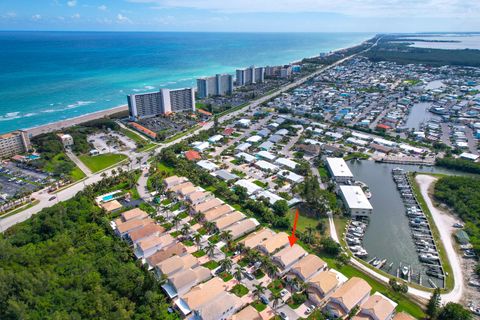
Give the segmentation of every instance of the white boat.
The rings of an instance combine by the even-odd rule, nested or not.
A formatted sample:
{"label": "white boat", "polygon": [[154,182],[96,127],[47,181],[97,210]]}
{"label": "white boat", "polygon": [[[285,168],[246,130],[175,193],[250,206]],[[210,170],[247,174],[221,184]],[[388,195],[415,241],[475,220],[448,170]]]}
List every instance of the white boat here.
{"label": "white boat", "polygon": [[408,266],[403,266],[401,270],[402,276],[404,277],[408,277],[409,271],[409,270]]}
{"label": "white boat", "polygon": [[368,252],[364,249],[362,249],[355,253],[356,256],[362,258],[368,256]]}
{"label": "white boat", "polygon": [[438,255],[435,255],[431,253],[423,253],[419,255],[419,257],[420,261],[427,262],[439,261],[440,259]]}

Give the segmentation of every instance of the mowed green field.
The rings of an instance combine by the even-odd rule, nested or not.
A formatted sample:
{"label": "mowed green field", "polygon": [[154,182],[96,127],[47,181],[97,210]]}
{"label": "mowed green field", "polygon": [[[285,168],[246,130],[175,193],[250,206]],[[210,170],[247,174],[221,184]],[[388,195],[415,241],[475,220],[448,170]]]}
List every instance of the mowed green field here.
{"label": "mowed green field", "polygon": [[127,156],[120,154],[101,154],[103,155],[91,156],[87,155],[83,155],[79,156],[80,160],[93,172],[97,172],[109,167],[127,158]]}

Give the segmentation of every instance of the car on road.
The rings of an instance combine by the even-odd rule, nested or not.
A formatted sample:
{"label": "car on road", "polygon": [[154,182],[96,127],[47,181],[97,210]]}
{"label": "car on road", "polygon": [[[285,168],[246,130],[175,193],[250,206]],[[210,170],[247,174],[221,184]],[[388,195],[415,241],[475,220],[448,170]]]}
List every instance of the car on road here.
{"label": "car on road", "polygon": [[52,196],[54,197],[50,197],[49,200],[50,201],[52,201],[56,199],[56,196]]}
{"label": "car on road", "polygon": [[245,273],[246,278],[248,278],[250,280],[254,280],[255,278],[252,274],[247,272],[248,273]]}
{"label": "car on road", "polygon": [[464,225],[459,223],[455,223],[454,225],[453,223],[453,227],[458,228],[464,228]]}
{"label": "car on road", "polygon": [[282,310],[279,314],[281,319],[286,320],[290,319],[289,318]]}

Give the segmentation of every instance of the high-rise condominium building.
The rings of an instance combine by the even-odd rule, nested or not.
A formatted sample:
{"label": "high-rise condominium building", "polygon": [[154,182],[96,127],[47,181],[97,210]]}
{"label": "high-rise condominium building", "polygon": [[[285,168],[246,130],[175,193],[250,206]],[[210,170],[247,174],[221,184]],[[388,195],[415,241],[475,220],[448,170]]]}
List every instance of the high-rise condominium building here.
{"label": "high-rise condominium building", "polygon": [[195,103],[194,88],[185,88],[183,89],[177,89],[173,90],[167,89],[161,89],[160,91],[156,92],[140,94],[133,94],[131,95],[127,96],[130,116],[135,119],[140,119],[154,116],[162,114],[168,114],[174,112],[195,111]]}
{"label": "high-rise condominium building", "polygon": [[14,131],[6,134],[0,135],[0,159],[4,158],[8,158],[13,156],[19,154],[27,152],[30,148],[30,141],[26,132],[24,131]]}
{"label": "high-rise condominium building", "polygon": [[265,73],[265,69],[264,67],[260,67],[256,68],[252,65],[251,67],[243,69],[237,69],[236,72],[236,82],[237,86],[242,86],[251,84],[256,83],[260,83],[264,82]]}
{"label": "high-rise condominium building", "polygon": [[228,95],[232,94],[233,90],[233,76],[228,74],[217,74],[216,76],[206,77],[197,79],[197,94],[200,99],[205,98],[209,96]]}

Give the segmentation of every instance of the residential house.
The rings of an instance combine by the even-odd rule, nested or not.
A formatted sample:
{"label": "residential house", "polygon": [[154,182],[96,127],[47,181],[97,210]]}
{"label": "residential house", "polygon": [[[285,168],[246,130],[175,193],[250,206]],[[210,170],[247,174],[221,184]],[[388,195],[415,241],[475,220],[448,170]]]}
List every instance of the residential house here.
{"label": "residential house", "polygon": [[263,242],[258,245],[258,249],[268,255],[272,254],[276,251],[285,247],[290,244],[289,243],[288,236],[289,235],[284,232],[279,232],[281,233],[277,233]]}
{"label": "residential house", "polygon": [[329,301],[325,307],[325,311],[333,317],[342,318],[349,314],[354,307],[362,305],[369,297],[372,288],[366,281],[360,278],[356,277],[352,277],[331,295]]}
{"label": "residential house", "polygon": [[191,193],[186,196],[186,201],[190,204],[194,206],[207,201],[213,198],[213,195],[209,192],[201,191],[197,191],[192,193]]}
{"label": "residential house", "polygon": [[244,239],[240,242],[244,244],[246,248],[248,248],[252,249],[258,246],[270,238],[271,238],[276,234],[275,232],[271,230],[266,228],[263,228],[249,235]]}
{"label": "residential house", "polygon": [[116,222],[116,227],[115,231],[117,235],[123,238],[130,232],[131,232],[153,222],[154,221],[150,218],[147,218],[139,220],[134,220],[123,222]]}
{"label": "residential house", "polygon": [[146,261],[149,266],[149,270],[150,269],[154,268],[157,264],[173,256],[178,255],[176,256],[181,256],[187,253],[187,248],[180,242],[178,242],[170,246],[162,249],[156,252],[152,255],[147,258]]}
{"label": "residential house", "polygon": [[134,247],[134,252],[137,258],[147,258],[163,248],[173,245],[177,241],[169,234],[165,234],[158,236],[152,236],[147,238],[140,242],[137,242]]}
{"label": "residential house", "polygon": [[144,226],[140,228],[128,233],[128,239],[132,242],[130,243],[135,244],[144,240],[152,236],[158,236],[164,233],[165,232],[165,228],[155,223],[151,223],[149,224]]}
{"label": "residential house", "polygon": [[341,285],[348,279],[337,271],[332,269],[318,273],[311,277],[308,281],[309,289],[307,290],[309,299],[318,305],[327,298]]}
{"label": "residential house", "polygon": [[238,211],[233,211],[235,212],[229,213],[227,214],[212,222],[214,222],[216,226],[216,228],[220,231],[222,231],[231,225],[237,222],[246,218],[246,216],[242,213]]}
{"label": "residential house", "polygon": [[204,305],[209,303],[222,293],[226,291],[227,287],[226,283],[222,282],[224,281],[216,276],[208,281],[200,284],[194,287],[187,293],[180,297],[175,301],[175,305],[184,316],[190,315],[193,311],[200,309]]}
{"label": "residential house", "polygon": [[231,236],[232,234],[232,239],[235,240],[243,236],[244,235],[249,233],[256,229],[259,225],[259,223],[256,219],[252,218],[248,218],[250,219],[245,219],[237,222],[231,225],[224,230],[226,231],[230,231]]}
{"label": "residential house", "polygon": [[215,220],[223,216],[228,213],[235,211],[232,207],[226,204],[224,204],[217,207],[213,208],[209,210],[204,213],[204,220],[210,222]]}
{"label": "residential house", "polygon": [[326,270],[328,265],[324,261],[314,254],[311,254],[304,257],[293,265],[290,270],[290,274],[294,275],[301,281],[305,282],[312,277],[318,273]]}
{"label": "residential house", "polygon": [[165,276],[169,278],[176,273],[190,268],[194,268],[199,266],[199,262],[197,258],[192,255],[188,253],[187,254],[180,256],[175,255],[159,263],[155,267],[155,273],[158,278]]}
{"label": "residential house", "polygon": [[260,314],[253,306],[249,305],[243,309],[232,316],[231,320],[261,320],[263,319]]}
{"label": "residential house", "polygon": [[189,268],[178,272],[171,276],[168,280],[162,287],[169,297],[172,299],[178,296],[181,296],[187,293],[193,287],[199,284],[208,280],[213,276],[210,270],[202,266],[198,266],[194,268]]}
{"label": "residential house", "polygon": [[275,164],[276,164],[279,166],[290,169],[291,170],[295,169],[298,164],[295,162],[289,159],[285,158],[279,158],[275,160]]}
{"label": "residential house", "polygon": [[237,181],[236,180],[235,185],[237,185],[243,187],[246,189],[247,189],[247,193],[250,195],[254,194],[259,191],[263,188],[259,186],[254,183],[249,181],[245,179],[241,179]]}
{"label": "residential house", "polygon": [[204,213],[209,210],[213,208],[217,207],[223,204],[223,201],[220,200],[216,198],[214,198],[206,201],[192,206],[191,210],[193,214],[198,213]]}
{"label": "residential house", "polygon": [[164,179],[163,182],[164,185],[167,190],[174,186],[188,181],[188,179],[184,177],[179,177],[175,175],[173,176],[171,176]]}
{"label": "residential house", "polygon": [[279,267],[279,275],[282,275],[289,271],[292,266],[308,254],[302,247],[297,244],[292,245],[294,246],[288,246],[282,249],[273,255],[273,260]]}
{"label": "residential house", "polygon": [[394,320],[415,320],[415,318],[406,313],[402,312],[395,314],[395,316],[391,319]]}
{"label": "residential house", "polygon": [[371,296],[362,304],[359,313],[351,320],[392,320],[394,313],[397,303],[394,302],[380,293],[376,292]]}
{"label": "residential house", "polygon": [[225,320],[230,319],[232,315],[236,313],[244,304],[242,299],[231,293],[223,291],[218,296],[197,308],[194,312],[196,319],[205,320]]}

